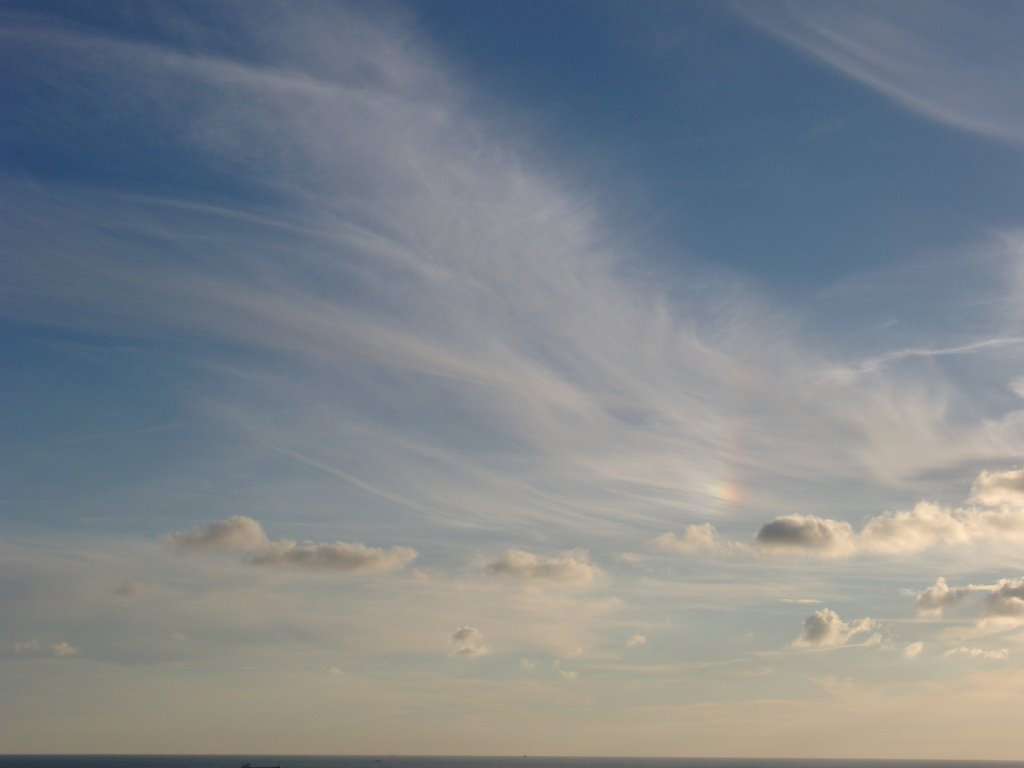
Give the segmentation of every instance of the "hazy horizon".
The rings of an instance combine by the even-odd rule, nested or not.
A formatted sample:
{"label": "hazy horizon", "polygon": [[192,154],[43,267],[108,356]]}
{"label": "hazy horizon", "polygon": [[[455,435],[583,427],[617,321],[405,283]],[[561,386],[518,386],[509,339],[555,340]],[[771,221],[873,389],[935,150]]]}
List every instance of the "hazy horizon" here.
{"label": "hazy horizon", "polygon": [[1022,759],[1024,654],[1024,102],[1019,98],[1024,5],[1010,2],[668,2],[411,0],[407,2],[8,2],[0,4],[2,50],[0,371],[0,752],[687,756],[898,759]]}

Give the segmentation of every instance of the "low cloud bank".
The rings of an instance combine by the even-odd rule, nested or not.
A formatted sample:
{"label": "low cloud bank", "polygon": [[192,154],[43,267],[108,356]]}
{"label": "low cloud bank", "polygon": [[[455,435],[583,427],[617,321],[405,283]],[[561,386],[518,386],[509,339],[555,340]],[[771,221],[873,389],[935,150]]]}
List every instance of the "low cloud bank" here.
{"label": "low cloud bank", "polygon": [[[764,524],[755,535],[753,550],[767,554],[834,558],[866,554],[911,554],[939,546],[962,545],[993,540],[1024,542],[1024,468],[1000,472],[981,472],[973,484],[970,502],[976,506],[954,508],[923,501],[908,510],[883,513],[869,519],[858,532],[847,522],[814,515],[783,515]],[[656,550],[684,554],[737,554],[751,551],[751,547],[739,542],[724,540],[711,524],[686,526],[683,534],[663,533],[651,542]],[[944,599],[956,601],[964,595],[945,595]]]}
{"label": "low cloud bank", "polygon": [[168,545],[179,551],[204,553],[234,551],[247,553],[245,561],[253,565],[294,567],[303,569],[363,573],[384,573],[403,569],[418,558],[418,552],[411,547],[396,546],[386,549],[341,541],[330,543],[307,542],[302,544],[286,539],[270,541],[259,523],[250,517],[234,516],[226,520],[203,525],[165,537]]}

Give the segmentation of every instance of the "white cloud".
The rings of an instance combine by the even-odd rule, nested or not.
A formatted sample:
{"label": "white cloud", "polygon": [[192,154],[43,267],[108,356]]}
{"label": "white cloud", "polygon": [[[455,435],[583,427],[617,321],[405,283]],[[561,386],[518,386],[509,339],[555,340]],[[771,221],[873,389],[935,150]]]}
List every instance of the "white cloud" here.
{"label": "white cloud", "polygon": [[588,551],[579,548],[561,552],[558,556],[544,559],[523,550],[515,549],[508,549],[499,557],[486,565],[486,572],[530,584],[546,583],[570,586],[583,586],[591,584],[603,572],[590,561]]}
{"label": "white cloud", "polygon": [[[779,517],[762,526],[755,538],[757,549],[774,554],[788,554],[827,557],[844,557],[862,554],[910,554],[941,546],[967,545],[988,541],[1024,541],[1024,506],[1020,506],[1019,487],[1024,481],[1024,470],[994,473],[982,472],[974,483],[971,501],[988,506],[946,507],[924,500],[908,510],[885,512],[870,519],[856,532],[848,522],[808,515],[788,515]],[[737,544],[728,541],[720,550]]]}
{"label": "white cloud", "polygon": [[[341,541],[330,543],[301,543],[286,539],[270,541],[259,523],[250,517],[234,516],[226,520],[212,523],[166,537],[167,542],[175,549],[201,552],[240,551],[248,553],[246,562],[261,566],[287,566],[306,569],[361,573],[384,573],[402,569],[419,558],[416,550],[406,546],[394,546],[386,549]],[[134,589],[130,584],[125,589]]]}
{"label": "white cloud", "polygon": [[1024,509],[1024,468],[998,472],[982,471],[973,483],[970,501],[984,506],[997,507],[1005,505]]}
{"label": "white cloud", "polygon": [[942,615],[944,610],[959,603],[969,595],[978,590],[974,585],[952,588],[948,586],[945,579],[941,576],[936,579],[934,584],[916,595],[914,603],[915,610],[919,615],[937,617]]}
{"label": "white cloud", "polygon": [[344,674],[343,670],[336,666],[327,666],[323,671],[323,674],[327,677],[331,678],[338,677],[342,676]]}
{"label": "white cloud", "polygon": [[986,597],[984,603],[984,612],[986,616],[999,617],[1024,617],[1024,577],[1016,579],[1002,579],[990,587],[991,591]]}
{"label": "white cloud", "polygon": [[267,546],[269,542],[260,523],[249,517],[236,515],[225,520],[211,523],[167,536],[166,540],[169,545],[179,550],[208,552],[225,551],[253,551]]}
{"label": "white cloud", "polygon": [[653,539],[652,546],[656,549],[662,551],[683,554],[719,554],[738,553],[747,549],[744,545],[722,539],[714,526],[709,523],[692,524],[685,527],[682,536],[668,531]]}
{"label": "white cloud", "polygon": [[[137,42],[86,37],[67,28],[10,32],[30,39],[50,81],[69,56],[111,100],[111,114],[167,122],[166,151],[184,153],[200,166],[208,159],[227,185],[254,180],[281,202],[275,214],[235,199],[235,209],[210,205],[196,195],[176,200],[35,189],[11,194],[15,259],[12,310],[33,320],[161,339],[187,333],[198,356],[219,363],[222,344],[236,350],[231,366],[213,365],[232,416],[218,415],[286,466],[294,462],[331,478],[351,500],[415,515],[415,519],[530,527],[538,517],[575,531],[626,531],[653,507],[697,514],[736,495],[709,488],[723,456],[734,455],[736,434],[743,434],[744,498],[785,511],[786,484],[825,480],[837,491],[849,479],[851,447],[868,472],[900,477],[1012,447],[1005,430],[988,423],[950,429],[946,398],[931,397],[914,381],[821,385],[821,354],[799,342],[798,319],[735,284],[686,273],[667,282],[656,262],[608,231],[602,211],[554,170],[530,168],[496,125],[478,120],[461,85],[405,35],[342,9],[329,15],[281,12],[290,30],[267,57],[247,26],[235,31],[254,51],[243,62],[190,41],[185,53]],[[422,419],[394,419],[404,405],[397,391],[415,379],[422,387]],[[718,543],[693,533],[673,542],[684,549],[714,548]],[[734,405],[735,381],[750,382],[742,414]],[[295,417],[275,419],[262,406],[272,402]],[[307,415],[310,392],[324,409]],[[117,219],[118,235],[96,223]]]}
{"label": "white cloud", "polygon": [[526,670],[532,670],[536,668],[537,664],[533,661],[529,659],[524,658],[520,660],[519,665],[520,668]]}
{"label": "white cloud", "polygon": [[45,653],[56,656],[61,657],[69,656],[77,654],[79,649],[75,646],[67,642],[63,641],[50,643],[45,646],[36,639],[23,642],[16,642],[13,647],[15,653],[30,653],[34,654]]}
{"label": "white cloud", "polygon": [[626,642],[627,647],[632,648],[640,647],[648,644],[648,638],[641,634],[634,634]]}
{"label": "white cloud", "polygon": [[491,648],[484,643],[483,635],[476,627],[464,626],[456,630],[449,639],[449,655],[465,658],[475,658],[487,655],[491,652]]}
{"label": "white cloud", "polygon": [[360,543],[349,543],[341,541],[317,544],[309,543],[301,545],[289,540],[281,540],[270,543],[262,550],[248,557],[248,562],[264,566],[288,566],[316,570],[327,570],[358,573],[384,573],[402,569],[417,559],[418,555],[415,549],[404,546],[395,546],[388,549],[367,546]]}
{"label": "white cloud", "polygon": [[908,659],[912,659],[920,655],[924,648],[924,643],[920,641],[915,641],[906,645],[903,651],[903,656]]}
{"label": "white cloud", "polygon": [[577,679],[578,675],[577,671],[569,670],[559,670],[559,675],[564,679],[569,680],[573,680]]}
{"label": "white cloud", "polygon": [[906,3],[833,3],[805,2],[738,5],[748,18],[774,34],[807,51],[843,73],[888,96],[903,107],[940,122],[983,135],[1016,141],[1024,140],[1024,110],[1015,97],[1018,85],[1015,76],[1024,64],[1024,59],[1009,30],[1019,29],[1024,19],[1018,3],[992,5],[982,14],[968,4],[954,2]]}
{"label": "white cloud", "polygon": [[63,641],[60,642],[52,643],[47,646],[50,653],[56,656],[68,656],[76,654],[79,649],[75,646]]}
{"label": "white cloud", "polygon": [[[862,618],[848,623],[843,621],[836,612],[829,609],[822,609],[808,616],[804,623],[801,635],[790,644],[796,648],[834,648],[846,645],[857,636],[865,634],[878,626],[877,620],[869,618]],[[874,635],[863,642],[869,645],[877,644],[880,640],[880,636]]]}
{"label": "white cloud", "polygon": [[776,553],[792,553],[811,554],[829,557],[836,557],[851,554],[855,549],[855,542],[851,526],[847,523],[814,516],[788,515],[776,519],[764,525],[757,533],[755,541],[759,548]]}
{"label": "white cloud", "polygon": [[960,646],[958,648],[949,650],[943,655],[946,657],[966,657],[976,659],[1002,661],[1009,659],[1009,653],[1007,649],[1003,649],[988,651],[975,647]]}

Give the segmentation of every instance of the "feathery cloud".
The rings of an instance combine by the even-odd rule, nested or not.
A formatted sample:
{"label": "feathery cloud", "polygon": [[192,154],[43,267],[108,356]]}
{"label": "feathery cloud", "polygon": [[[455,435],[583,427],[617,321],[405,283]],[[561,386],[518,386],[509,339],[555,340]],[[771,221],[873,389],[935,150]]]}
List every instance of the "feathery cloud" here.
{"label": "feathery cloud", "polygon": [[[882,93],[905,108],[939,122],[982,135],[1017,141],[1024,139],[1024,109],[1014,97],[1017,87],[1016,78],[1024,59],[1010,31],[1024,24],[1024,14],[1016,3],[989,5],[984,13],[950,0],[926,3],[827,3],[806,1],[741,5],[741,12],[759,26],[811,54],[850,77]],[[970,44],[985,39],[985,48]]]}

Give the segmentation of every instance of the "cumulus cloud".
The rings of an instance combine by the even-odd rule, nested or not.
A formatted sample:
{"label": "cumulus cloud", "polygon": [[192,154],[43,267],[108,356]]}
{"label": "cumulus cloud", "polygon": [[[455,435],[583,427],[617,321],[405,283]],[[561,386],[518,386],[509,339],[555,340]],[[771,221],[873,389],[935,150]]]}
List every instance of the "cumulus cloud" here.
{"label": "cumulus cloud", "polygon": [[34,654],[45,653],[61,657],[75,655],[79,649],[75,646],[67,642],[63,641],[51,643],[45,646],[36,639],[22,642],[16,642],[13,646],[15,653],[30,653]]}
{"label": "cumulus cloud", "polygon": [[1018,626],[1024,619],[1024,577],[1013,579],[1002,579],[992,584],[971,584],[951,588],[941,576],[933,585],[922,592],[914,593],[916,610],[919,615],[936,617],[942,615],[945,609],[957,604],[973,593],[986,593],[976,628],[987,633],[993,629],[999,630]]}
{"label": "cumulus cloud", "polygon": [[648,638],[641,634],[634,634],[627,640],[626,647],[633,648],[640,647],[648,644]]}
{"label": "cumulus cloud", "polygon": [[532,670],[536,668],[537,664],[533,661],[529,659],[524,658],[519,661],[520,668],[526,670]]}
{"label": "cumulus cloud", "polygon": [[175,533],[166,537],[167,543],[174,548],[183,551],[213,552],[218,551],[253,551],[267,546],[269,542],[260,523],[249,517],[236,515],[225,520],[195,527],[187,531]]}
{"label": "cumulus cloud", "polygon": [[[418,558],[418,551],[408,546],[395,546],[385,549],[341,541],[330,543],[306,542],[302,544],[286,539],[270,541],[259,522],[244,516],[234,516],[225,520],[212,523],[168,536],[166,540],[169,545],[181,551],[215,552],[220,551],[239,551],[247,553],[246,563],[263,566],[287,566],[306,569],[361,573],[384,573],[402,569]],[[130,582],[124,582],[115,589],[115,594],[137,594],[140,587]]]}
{"label": "cumulus cloud", "polygon": [[839,556],[850,554],[856,547],[852,527],[847,523],[815,516],[795,515],[787,515],[776,519],[764,525],[758,532],[755,539],[757,546],[770,551],[807,553],[825,556]]}
{"label": "cumulus cloud", "polygon": [[330,678],[342,676],[344,674],[343,670],[336,666],[331,665],[323,669],[323,673],[325,676]]}
{"label": "cumulus cloud", "polygon": [[988,651],[975,647],[960,646],[960,647],[948,651],[943,655],[946,657],[965,657],[977,659],[1002,661],[1009,659],[1009,653],[1007,649],[1001,649],[992,651]]}
{"label": "cumulus cloud", "polygon": [[954,508],[923,501],[908,510],[886,512],[869,519],[859,531],[854,531],[848,522],[813,516],[793,515],[780,517],[764,525],[757,534],[755,541],[759,549],[775,553],[803,554],[832,557],[860,554],[910,554],[939,546],[960,545],[992,540],[1024,541],[1024,469],[1006,472],[982,472],[973,485],[971,501],[979,506]]}
{"label": "cumulus cloud", "polygon": [[721,554],[739,552],[747,549],[743,544],[722,539],[715,527],[709,523],[687,525],[681,536],[671,532],[664,533],[652,540],[652,546],[656,549],[662,551],[683,554]]}
{"label": "cumulus cloud", "polygon": [[941,576],[936,579],[934,584],[916,595],[914,603],[915,610],[918,615],[936,617],[941,616],[945,609],[953,606],[959,603],[970,594],[979,589],[973,585],[952,588],[948,586],[946,580]]}
{"label": "cumulus cloud", "polygon": [[487,655],[491,652],[491,648],[484,643],[483,635],[477,628],[469,626],[462,626],[449,637],[449,655],[465,658],[475,658]]}
{"label": "cumulus cloud", "polygon": [[565,670],[560,670],[559,675],[564,679],[569,680],[573,680],[577,679],[578,675],[577,671]]}
{"label": "cumulus cloud", "polygon": [[[848,623],[843,621],[838,614],[830,609],[822,609],[805,618],[802,634],[790,644],[796,648],[833,648],[846,645],[857,636],[865,634],[878,626],[877,620],[869,618],[861,618]],[[877,634],[866,639],[865,644],[876,644],[881,640]]]}
{"label": "cumulus cloud", "polygon": [[982,471],[973,483],[971,493],[971,501],[978,504],[991,507],[1006,506],[1024,507],[1024,467],[1012,470],[999,472]]}
{"label": "cumulus cloud", "polygon": [[338,541],[330,543],[300,545],[290,539],[271,542],[265,549],[250,556],[247,562],[265,566],[289,566],[308,569],[364,573],[383,573],[402,569],[418,558],[416,549],[404,546],[395,546],[388,549],[367,546],[363,544]]}
{"label": "cumulus cloud", "polygon": [[991,593],[986,596],[984,604],[984,612],[986,616],[1011,617],[1024,617],[1024,577],[1016,579],[1002,579],[990,587]]}
{"label": "cumulus cloud", "polygon": [[922,652],[924,647],[924,643],[920,641],[916,641],[908,644],[903,651],[903,656],[908,659],[916,658]]}
{"label": "cumulus cloud", "polygon": [[980,516],[976,510],[952,510],[927,502],[920,502],[911,510],[884,513],[868,521],[858,536],[860,547],[866,551],[892,554],[917,552],[941,544],[963,543],[975,538],[984,537],[984,532],[979,530]]}
{"label": "cumulus cloud", "polygon": [[562,552],[555,557],[544,559],[523,550],[508,549],[499,557],[485,566],[488,573],[527,583],[550,583],[571,586],[582,586],[590,584],[601,574],[601,570],[589,560],[588,551],[578,548]]}

